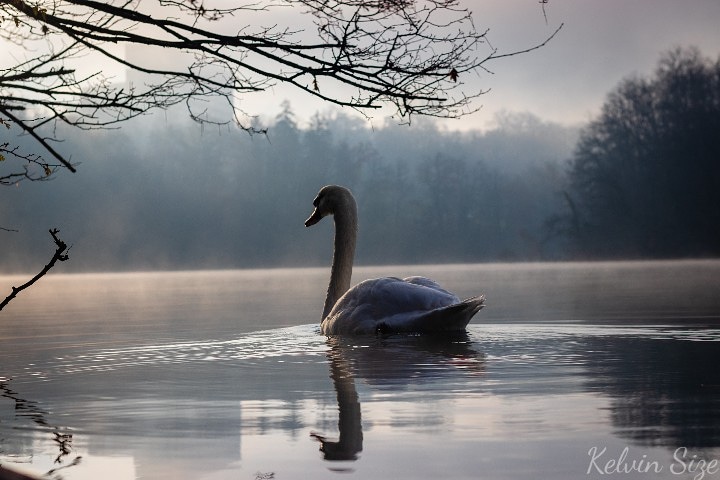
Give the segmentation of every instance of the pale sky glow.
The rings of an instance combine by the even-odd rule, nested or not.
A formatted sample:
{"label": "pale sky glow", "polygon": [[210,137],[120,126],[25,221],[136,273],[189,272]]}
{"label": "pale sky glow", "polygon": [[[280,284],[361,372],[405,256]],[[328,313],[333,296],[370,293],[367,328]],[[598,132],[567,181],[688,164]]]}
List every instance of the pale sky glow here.
{"label": "pale sky glow", "polygon": [[[491,91],[478,100],[482,111],[458,120],[446,121],[447,128],[468,129],[490,126],[496,113],[503,111],[527,111],[547,120],[568,124],[585,122],[598,113],[607,93],[623,78],[633,74],[647,75],[653,71],[662,52],[677,46],[698,46],[704,55],[716,58],[720,53],[720,3],[716,0],[656,0],[651,2],[643,0],[550,0],[545,6],[546,21],[541,4],[536,0],[461,0],[461,4],[472,11],[477,30],[489,29],[488,38],[500,54],[528,48],[541,43],[563,22],[564,27],[548,45],[536,51],[487,63],[490,72],[480,72],[476,77],[459,80]],[[272,119],[281,109],[280,104],[287,99],[301,121],[309,119],[318,111],[324,112],[334,108],[294,89],[279,85],[262,94],[248,95],[241,98],[239,105],[249,113]],[[100,67],[105,75],[123,81],[124,70],[89,55],[77,68],[84,73]],[[282,8],[276,13],[278,24],[305,25],[311,20],[296,10]],[[4,44],[0,52],[0,68],[27,55],[16,47]],[[373,123],[382,123],[384,114],[371,112]],[[268,21],[270,14],[264,12],[263,21]],[[218,27],[238,29],[237,25]]]}
{"label": "pale sky glow", "polygon": [[[553,40],[543,48],[520,56],[497,60],[486,65],[493,73],[481,73],[478,77],[464,80],[492,90],[479,99],[483,110],[470,116],[445,122],[450,129],[473,129],[492,125],[495,113],[503,111],[527,111],[547,120],[568,124],[584,123],[598,113],[607,93],[622,79],[634,74],[647,75],[652,73],[662,53],[677,46],[698,46],[705,56],[716,58],[720,55],[720,3],[716,0],[657,0],[652,2],[641,0],[612,0],[606,1],[574,0],[550,0],[546,5],[547,25],[543,16],[542,5],[536,0],[509,0],[495,1],[467,0],[462,4],[472,11],[476,29],[489,28],[488,38],[500,54],[528,48],[541,43],[563,22],[563,28]],[[247,110],[272,118],[279,110],[281,101],[288,98],[296,113],[302,117],[309,117],[317,111],[327,111],[330,107],[284,88],[278,86],[266,95],[251,96],[242,101]]]}
{"label": "pale sky glow", "polygon": [[622,79],[633,74],[647,75],[653,72],[661,53],[677,46],[698,46],[704,55],[716,58],[720,53],[720,2],[709,0],[676,1],[672,0],[647,1],[635,0],[588,1],[550,0],[546,6],[547,26],[542,14],[542,7],[536,0],[508,0],[500,2],[486,2],[471,0],[467,3],[474,12],[476,26],[488,25],[494,46],[501,51],[519,49],[539,41],[559,24],[564,23],[562,31],[546,47],[526,55],[497,62],[492,66],[496,75],[486,79],[493,90],[484,98],[485,114],[504,109],[529,111],[545,119],[566,123],[583,122],[598,113],[606,95]]}

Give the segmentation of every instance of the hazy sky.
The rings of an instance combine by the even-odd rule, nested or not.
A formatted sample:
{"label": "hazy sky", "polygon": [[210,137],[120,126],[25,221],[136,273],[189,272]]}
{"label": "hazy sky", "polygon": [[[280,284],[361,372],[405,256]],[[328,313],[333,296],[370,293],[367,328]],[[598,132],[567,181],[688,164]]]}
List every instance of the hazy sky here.
{"label": "hazy sky", "polygon": [[[485,126],[492,122],[495,112],[506,110],[531,112],[545,119],[566,123],[584,122],[597,113],[606,95],[622,78],[634,73],[647,74],[652,73],[661,53],[673,47],[695,45],[707,56],[715,58],[720,54],[720,0],[549,0],[545,5],[546,21],[540,0],[460,0],[461,4],[472,10],[476,29],[481,30],[490,29],[488,37],[500,54],[525,49],[543,41],[563,22],[564,28],[547,46],[534,52],[485,64],[494,74],[482,73],[478,77],[461,79],[493,90],[478,101],[484,107],[479,113],[448,124],[452,128],[468,128]],[[242,106],[249,112],[274,117],[285,99],[290,100],[293,110],[301,117],[308,118],[318,110],[327,110],[329,106],[289,88],[276,87],[269,94],[244,96]],[[295,26],[304,24],[308,20],[300,18],[297,10],[281,9],[278,18]],[[0,49],[0,69],[13,57],[22,57],[17,50],[4,44]],[[88,68],[97,69],[98,59],[88,57]],[[122,70],[105,67],[108,74],[117,75]]]}
{"label": "hazy sky", "polygon": [[522,56],[496,62],[493,66],[495,74],[488,80],[494,90],[483,99],[484,119],[472,119],[482,123],[488,113],[503,109],[526,110],[548,119],[564,122],[584,121],[597,113],[607,93],[623,78],[634,73],[645,75],[653,71],[662,52],[677,46],[697,45],[705,55],[716,58],[720,52],[720,0],[549,0],[545,7],[548,22],[546,26],[539,0],[508,0],[488,2],[469,0],[467,4],[473,11],[477,28],[488,25],[494,46],[501,51],[519,49],[537,42],[550,33],[562,22],[564,27],[555,39],[542,49]]}
{"label": "hazy sky", "polygon": [[[546,20],[539,0],[460,0],[472,13],[477,30],[490,29],[488,37],[499,53],[522,50],[542,42],[563,22],[563,29],[546,47],[526,54],[486,64],[493,73],[465,80],[493,90],[478,101],[484,108],[476,114],[447,124],[452,128],[482,127],[491,123],[495,112],[504,110],[528,111],[546,119],[566,123],[584,122],[598,113],[607,93],[622,79],[634,73],[644,75],[652,73],[662,53],[676,46],[699,46],[704,55],[717,58],[720,53],[720,0],[549,0],[545,6]],[[276,88],[273,98],[247,99],[246,106],[260,112],[277,112],[279,101],[293,93]],[[293,96],[289,98],[296,113],[311,113],[330,108],[326,105],[309,102],[307,98]]]}

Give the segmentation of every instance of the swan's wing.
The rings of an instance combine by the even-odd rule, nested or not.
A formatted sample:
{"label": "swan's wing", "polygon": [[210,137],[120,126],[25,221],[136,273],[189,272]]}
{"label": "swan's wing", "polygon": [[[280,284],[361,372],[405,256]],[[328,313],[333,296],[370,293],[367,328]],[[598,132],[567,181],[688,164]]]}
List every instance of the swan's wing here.
{"label": "swan's wing", "polygon": [[377,318],[391,315],[402,312],[422,310],[426,311],[458,303],[460,299],[456,296],[442,289],[434,281],[421,277],[411,277],[413,282],[393,277],[386,277],[364,281],[349,290],[338,303],[342,306],[354,305],[365,309]]}
{"label": "swan's wing", "polygon": [[420,285],[429,288],[436,290],[445,294],[454,296],[456,298],[453,294],[442,288],[439,284],[432,280],[428,278],[420,276],[411,276],[403,279],[403,281],[408,283]]}
{"label": "swan's wing", "polygon": [[400,330],[403,325],[408,326],[407,330],[412,330],[409,326],[414,320],[433,311],[461,303],[459,298],[443,289],[431,280],[421,277],[411,277],[405,280],[393,277],[386,277],[362,282],[346,292],[337,302],[323,323],[323,331],[330,334],[341,333],[374,333],[383,326],[389,326],[394,330]]}
{"label": "swan's wing", "polygon": [[464,330],[474,315],[484,307],[485,297],[483,296],[469,298],[458,303],[425,312],[414,312],[386,319],[376,326],[376,331],[382,333],[415,332],[413,333],[455,332]]}

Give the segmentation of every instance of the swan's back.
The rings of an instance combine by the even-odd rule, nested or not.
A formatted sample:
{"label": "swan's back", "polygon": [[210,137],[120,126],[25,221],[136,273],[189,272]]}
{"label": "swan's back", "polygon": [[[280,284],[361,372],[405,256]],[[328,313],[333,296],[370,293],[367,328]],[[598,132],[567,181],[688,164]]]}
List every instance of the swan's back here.
{"label": "swan's back", "polygon": [[475,297],[462,301],[455,295],[443,289],[432,280],[422,277],[410,277],[403,279],[392,277],[385,277],[364,281],[347,291],[336,303],[322,323],[322,330],[325,335],[346,334],[366,334],[400,332],[412,332],[423,333],[464,330],[473,315],[484,306],[484,297]]}

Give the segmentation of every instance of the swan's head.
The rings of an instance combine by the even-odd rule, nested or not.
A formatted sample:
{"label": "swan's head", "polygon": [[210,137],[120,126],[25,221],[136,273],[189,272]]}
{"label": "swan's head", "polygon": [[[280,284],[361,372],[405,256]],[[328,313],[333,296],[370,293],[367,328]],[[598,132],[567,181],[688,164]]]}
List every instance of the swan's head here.
{"label": "swan's head", "polygon": [[328,215],[334,215],[340,211],[345,211],[351,204],[353,208],[355,203],[351,193],[347,188],[335,185],[329,185],[322,188],[313,201],[314,210],[310,216],[305,222],[305,226],[308,227],[316,224],[324,217]]}

